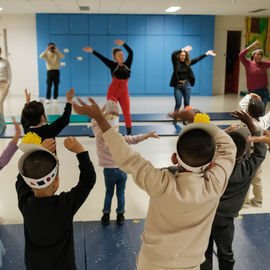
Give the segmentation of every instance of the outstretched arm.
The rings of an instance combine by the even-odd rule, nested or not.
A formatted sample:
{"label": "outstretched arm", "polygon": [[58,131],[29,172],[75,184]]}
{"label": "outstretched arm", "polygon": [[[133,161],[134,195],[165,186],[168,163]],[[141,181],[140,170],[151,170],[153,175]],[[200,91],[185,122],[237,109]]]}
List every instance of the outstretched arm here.
{"label": "outstretched arm", "polygon": [[95,119],[103,133],[103,137],[106,143],[109,148],[111,153],[114,160],[121,169],[128,173],[131,173],[136,184],[143,189],[149,194],[155,194],[164,190],[167,184],[168,180],[165,175],[165,172],[159,169],[154,168],[154,166],[148,161],[141,157],[139,153],[133,151],[130,147],[125,141],[122,135],[116,132],[110,125],[104,117],[99,107],[92,98],[88,98],[92,105],[88,105],[81,100],[82,99],[77,98],[80,104],[80,105],[74,103],[73,106],[75,111],[79,114],[87,115]]}
{"label": "outstretched arm", "polygon": [[115,63],[102,55],[94,50],[92,49],[94,48],[89,47],[85,47],[84,46],[83,51],[90,53],[92,53],[102,61],[107,67],[111,68]]}

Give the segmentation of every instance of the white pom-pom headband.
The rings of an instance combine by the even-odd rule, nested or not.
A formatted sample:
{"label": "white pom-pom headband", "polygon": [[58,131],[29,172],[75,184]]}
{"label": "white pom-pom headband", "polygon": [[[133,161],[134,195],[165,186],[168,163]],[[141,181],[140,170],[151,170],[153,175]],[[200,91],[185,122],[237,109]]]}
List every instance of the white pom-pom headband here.
{"label": "white pom-pom headband", "polygon": [[[24,180],[31,188],[38,189],[42,189],[50,185],[54,180],[57,174],[59,166],[59,163],[55,155],[45,148],[40,145],[29,143],[22,143],[17,147],[24,152],[23,156],[20,159],[18,164],[19,170],[20,173]],[[56,165],[52,171],[47,175],[41,178],[37,179],[27,178],[29,177],[24,176],[23,166],[24,162],[24,160],[32,153],[36,151],[45,151],[52,155],[54,157],[56,161]]]}
{"label": "white pom-pom headband", "polygon": [[[212,136],[213,138],[217,131],[217,127],[215,125],[208,123],[191,123],[184,127],[179,134],[178,140],[187,132],[194,129],[200,129],[206,132],[211,136]],[[177,149],[176,150],[176,154],[178,162],[181,166],[187,170],[198,173],[204,172],[203,171],[210,165],[211,161],[208,163],[198,167],[194,167],[189,165],[184,162],[178,154]]]}

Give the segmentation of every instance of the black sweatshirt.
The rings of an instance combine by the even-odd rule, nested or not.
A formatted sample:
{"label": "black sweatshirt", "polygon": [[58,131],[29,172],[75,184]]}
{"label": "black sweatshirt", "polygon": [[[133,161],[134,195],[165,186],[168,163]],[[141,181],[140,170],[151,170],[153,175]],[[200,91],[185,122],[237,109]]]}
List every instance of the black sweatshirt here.
{"label": "black sweatshirt", "polygon": [[177,84],[179,84],[179,80],[186,80],[190,82],[193,87],[195,83],[195,78],[193,73],[190,67],[192,65],[196,64],[198,62],[207,56],[208,55],[204,54],[198,57],[191,60],[190,66],[189,66],[187,66],[184,62],[180,62],[178,58],[178,55],[183,51],[181,50],[173,52],[172,57],[173,69],[173,73],[171,79],[170,86],[175,87],[176,87]]}
{"label": "black sweatshirt", "polygon": [[[254,151],[249,158],[242,161],[236,164],[230,177],[228,183],[227,187],[225,191],[220,200],[216,213],[216,215],[227,217],[237,217],[242,207],[248,190],[257,170],[265,158],[266,153],[267,149],[264,143],[254,143]],[[260,132],[256,132],[255,136],[260,136]]]}
{"label": "black sweatshirt", "polygon": [[33,132],[37,134],[41,137],[43,141],[48,138],[54,138],[68,125],[70,121],[70,117],[72,109],[72,104],[67,102],[62,115],[61,117],[60,117],[52,123],[50,124],[46,124],[42,126],[38,127],[27,127],[26,122],[23,118],[21,121],[24,131],[25,134],[29,132]]}
{"label": "black sweatshirt", "polygon": [[62,192],[61,194],[48,197],[35,197],[33,191],[24,181],[20,174],[17,176],[16,188],[18,195],[19,207],[24,219],[25,247],[25,262],[27,270],[76,270],[74,249],[73,230],[73,217],[84,202],[88,196],[96,181],[96,176],[94,168],[89,158],[88,152],[83,152],[76,155],[79,162],[80,175],[78,184],[68,192]]}
{"label": "black sweatshirt", "polygon": [[97,52],[93,50],[93,54],[99,58],[106,66],[110,68],[112,77],[116,77],[118,79],[127,79],[130,77],[131,71],[131,66],[133,58],[133,52],[129,46],[125,43],[123,46],[127,51],[128,52],[128,56],[126,60],[123,64],[124,65],[120,66],[115,62],[103,56]]}

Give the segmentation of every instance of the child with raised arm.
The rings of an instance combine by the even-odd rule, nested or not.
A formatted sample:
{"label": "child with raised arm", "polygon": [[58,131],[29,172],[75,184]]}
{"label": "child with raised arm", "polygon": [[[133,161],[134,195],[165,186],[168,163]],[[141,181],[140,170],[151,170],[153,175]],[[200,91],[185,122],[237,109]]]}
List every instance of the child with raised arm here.
{"label": "child with raised arm", "polygon": [[66,105],[63,113],[61,117],[60,117],[51,124],[47,124],[47,119],[44,108],[43,103],[35,101],[30,101],[30,96],[26,89],[25,91],[26,97],[26,103],[23,109],[21,117],[21,123],[23,127],[25,134],[29,132],[33,132],[39,135],[42,139],[42,141],[48,138],[55,138],[69,123],[72,110],[72,102],[74,95],[74,90],[72,87],[66,94]]}
{"label": "child with raised arm", "polygon": [[[117,216],[117,224],[121,226],[124,222],[125,204],[125,189],[127,177],[126,173],[120,169],[118,167],[110,153],[109,149],[106,145],[104,140],[102,136],[102,132],[100,129],[96,120],[92,119],[91,123],[93,132],[96,138],[96,149],[99,161],[99,166],[103,167],[104,178],[105,182],[106,189],[106,193],[104,202],[103,215],[100,222],[104,225],[108,225],[110,221],[111,204],[115,186],[116,186],[116,191],[118,206],[116,210]],[[112,100],[108,100],[104,107],[104,116],[115,130],[119,132],[119,110],[118,106],[116,102]],[[136,136],[126,135],[124,137],[125,141],[129,144],[136,144],[151,137],[154,138],[159,138],[155,132],[151,132],[147,134],[134,135]]]}
{"label": "child with raised arm", "polygon": [[252,119],[246,112],[237,111],[232,114],[248,126],[248,128],[239,128],[228,133],[232,138],[237,148],[236,161],[233,171],[231,175],[226,189],[223,195],[221,196],[214,220],[207,250],[205,254],[206,260],[201,266],[200,270],[213,270],[213,264],[212,260],[213,254],[213,246],[215,241],[217,248],[219,267],[220,270],[233,270],[235,262],[232,246],[234,235],[234,219],[238,216],[253,178],[257,170],[265,158],[266,152],[266,147],[264,143],[254,143],[254,151],[250,156],[250,143],[247,142],[249,128],[251,135],[260,135],[260,131],[257,131]]}
{"label": "child with raised arm", "polygon": [[103,133],[104,140],[114,160],[120,169],[132,174],[134,180],[137,185],[148,193],[150,200],[142,240],[141,249],[137,258],[137,270],[189,269],[197,270],[204,259],[204,253],[207,247],[212,224],[219,200],[226,187],[235,162],[236,148],[231,138],[223,131],[211,124],[201,123],[193,123],[188,125],[180,132],[172,158],[173,163],[184,168],[184,171],[173,174],[167,169],[160,169],[156,168],[139,154],[131,149],[122,136],[112,128],[93,99],[88,98],[92,105],[88,105],[78,98],[80,105],[74,103],[74,110],[79,114],[85,114],[95,119]]}
{"label": "child with raised arm", "polygon": [[55,150],[55,143],[53,139],[50,139],[53,146],[48,145],[46,146],[50,151],[39,145],[22,143],[18,146],[24,153],[19,162],[19,174],[17,178],[16,189],[18,194],[19,208],[23,216],[24,222],[25,246],[25,264],[27,270],[76,270],[74,249],[73,230],[73,217],[87,198],[95,183],[96,177],[95,171],[88,153],[78,141],[73,137],[67,137],[64,142],[65,147],[70,151],[75,153],[79,162],[80,175],[78,184],[68,192],[61,192],[60,195],[55,195],[59,185],[59,161],[53,153]]}
{"label": "child with raised arm", "polygon": [[[12,117],[12,119],[14,126],[15,130],[15,134],[12,139],[2,153],[0,157],[0,170],[2,170],[9,162],[17,150],[18,149],[17,144],[21,134],[21,130],[19,124],[17,123],[16,122],[14,117]],[[3,219],[4,218],[0,217],[0,224],[3,223]]]}
{"label": "child with raised arm", "polygon": [[[264,104],[261,100],[260,96],[254,93],[250,93],[240,100],[239,105],[240,109],[248,113],[252,118],[253,123],[257,131],[262,134],[264,130],[270,128],[270,111],[264,115],[265,108]],[[251,184],[253,188],[254,197],[250,201],[249,194],[248,190],[245,201],[242,208],[247,208],[251,205],[258,207],[262,207],[263,199],[262,173],[262,165],[257,170],[255,174]]]}

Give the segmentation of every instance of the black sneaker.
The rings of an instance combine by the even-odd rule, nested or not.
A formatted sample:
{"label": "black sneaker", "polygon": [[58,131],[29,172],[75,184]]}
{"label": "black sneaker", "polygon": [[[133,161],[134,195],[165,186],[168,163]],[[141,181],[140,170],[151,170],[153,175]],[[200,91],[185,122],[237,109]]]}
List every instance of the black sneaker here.
{"label": "black sneaker", "polygon": [[125,219],[124,214],[117,214],[117,224],[119,225],[123,225]]}
{"label": "black sneaker", "polygon": [[110,223],[110,214],[106,213],[104,213],[101,219],[102,226],[103,225],[109,225]]}

